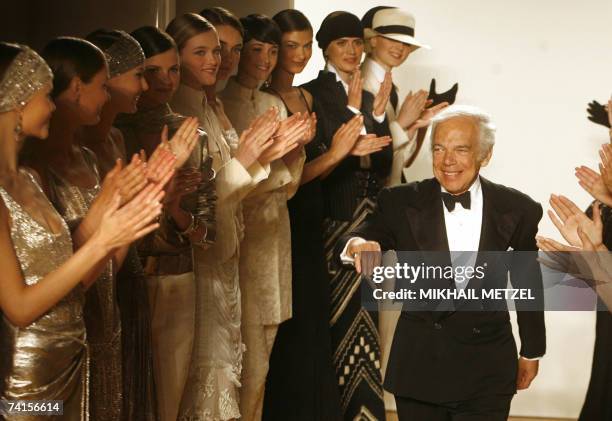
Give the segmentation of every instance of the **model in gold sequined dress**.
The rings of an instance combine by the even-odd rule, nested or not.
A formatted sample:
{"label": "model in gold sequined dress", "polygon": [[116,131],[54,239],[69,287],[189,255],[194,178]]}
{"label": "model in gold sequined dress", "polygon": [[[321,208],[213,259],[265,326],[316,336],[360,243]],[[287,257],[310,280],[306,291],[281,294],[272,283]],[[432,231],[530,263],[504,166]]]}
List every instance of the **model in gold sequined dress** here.
{"label": "model in gold sequined dress", "polygon": [[[37,320],[25,328],[16,327],[3,315],[0,326],[0,378],[5,380],[0,386],[0,399],[13,400],[63,400],[64,406],[62,420],[87,420],[87,368],[86,335],[83,313],[84,294],[80,285]],[[34,285],[65,262],[73,253],[71,236],[66,225],[62,223],[60,232],[54,233],[32,218],[1,186],[0,193],[10,217],[10,233],[26,285]],[[35,416],[17,417],[7,416],[7,420],[33,420],[41,418]],[[48,420],[53,418],[43,417]]]}

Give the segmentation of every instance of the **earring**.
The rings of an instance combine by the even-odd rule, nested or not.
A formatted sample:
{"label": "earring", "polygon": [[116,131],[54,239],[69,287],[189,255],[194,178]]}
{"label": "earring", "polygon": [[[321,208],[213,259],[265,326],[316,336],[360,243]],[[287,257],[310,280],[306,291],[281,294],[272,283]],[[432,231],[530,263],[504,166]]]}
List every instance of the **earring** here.
{"label": "earring", "polygon": [[271,84],[272,75],[270,75],[264,82],[262,87],[265,89],[266,89],[270,88]]}
{"label": "earring", "polygon": [[16,125],[14,129],[14,133],[15,139],[18,143],[21,141],[21,137],[23,129],[22,124],[22,112],[20,109],[18,116],[18,120]]}

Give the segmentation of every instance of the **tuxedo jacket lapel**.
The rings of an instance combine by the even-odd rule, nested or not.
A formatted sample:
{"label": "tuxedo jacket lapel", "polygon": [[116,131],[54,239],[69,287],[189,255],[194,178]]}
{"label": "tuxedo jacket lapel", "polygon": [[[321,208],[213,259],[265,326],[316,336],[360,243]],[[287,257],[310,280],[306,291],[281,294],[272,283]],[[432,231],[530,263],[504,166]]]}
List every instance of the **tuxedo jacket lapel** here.
{"label": "tuxedo jacket lapel", "polygon": [[320,72],[322,73],[326,79],[326,84],[329,88],[328,94],[334,99],[334,102],[341,102],[343,99],[348,100],[347,94],[341,82],[336,79],[336,75],[332,72],[324,70]]}
{"label": "tuxedo jacket lapel", "polygon": [[407,212],[408,222],[416,243],[416,249],[422,251],[448,251],[449,249],[440,192],[440,186],[436,180],[432,179],[426,187],[425,185],[422,193],[412,207],[408,207]]}
{"label": "tuxedo jacket lapel", "polygon": [[483,197],[483,211],[481,231],[479,246],[479,251],[505,251],[518,222],[518,217],[511,207],[507,207],[503,197],[496,197],[498,193],[495,186],[485,178],[481,177],[481,182]]}
{"label": "tuxedo jacket lapel", "polygon": [[[416,245],[415,249],[424,252],[416,264],[423,263],[428,266],[439,266],[443,267],[450,266],[451,262],[442,202],[439,183],[434,179],[430,179],[414,204],[407,209],[407,217]],[[454,284],[442,279],[435,280],[424,280],[419,282],[429,282],[432,288],[447,288]],[[439,320],[451,313],[444,311],[431,311],[432,320]]]}
{"label": "tuxedo jacket lapel", "polygon": [[[482,266],[486,260],[487,266],[493,268],[500,263],[496,260],[491,260],[493,256],[490,254],[486,256],[481,252],[505,252],[518,223],[518,215],[507,204],[503,197],[498,197],[499,193],[498,189],[495,185],[484,178],[480,176],[483,198],[483,210],[480,239],[479,244],[479,253],[475,265]],[[474,278],[467,284],[471,288],[478,288],[482,286],[482,281]]]}

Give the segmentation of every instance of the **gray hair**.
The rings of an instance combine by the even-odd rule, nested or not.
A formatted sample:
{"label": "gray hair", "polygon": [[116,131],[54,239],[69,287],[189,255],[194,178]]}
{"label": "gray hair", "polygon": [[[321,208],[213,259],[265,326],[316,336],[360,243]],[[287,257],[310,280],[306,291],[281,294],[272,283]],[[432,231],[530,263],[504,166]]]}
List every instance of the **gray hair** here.
{"label": "gray hair", "polygon": [[477,122],[479,129],[479,158],[483,160],[492,149],[495,143],[495,137],[496,127],[493,123],[489,114],[474,106],[462,105],[453,105],[446,108],[431,120],[431,126],[430,135],[431,147],[432,153],[434,145],[433,141],[438,124],[455,117],[469,117],[473,119]]}

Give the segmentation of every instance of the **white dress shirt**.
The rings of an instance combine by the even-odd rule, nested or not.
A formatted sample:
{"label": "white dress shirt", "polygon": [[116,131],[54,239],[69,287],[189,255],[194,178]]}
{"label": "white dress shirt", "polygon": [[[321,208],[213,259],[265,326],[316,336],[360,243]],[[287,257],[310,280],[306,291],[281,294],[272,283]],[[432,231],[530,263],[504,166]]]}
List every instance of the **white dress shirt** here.
{"label": "white dress shirt", "polygon": [[[483,204],[483,198],[481,184],[478,176],[468,190],[470,194],[470,209],[465,209],[460,203],[456,203],[452,212],[450,212],[443,203],[444,218],[449,249],[451,253],[451,262],[453,266],[461,266],[474,267],[476,262],[477,253],[479,246],[482,222]],[[468,284],[467,280],[463,282],[455,282],[456,287],[462,289]],[[444,187],[441,188],[442,193],[448,193]]]}
{"label": "white dress shirt", "polygon": [[[481,184],[478,176],[469,189],[471,201],[470,209],[465,209],[460,203],[456,203],[454,210],[451,213],[443,204],[444,215],[449,251],[478,251],[480,239],[482,221],[483,205],[483,198]],[[441,188],[442,193],[448,193],[444,187]]]}

